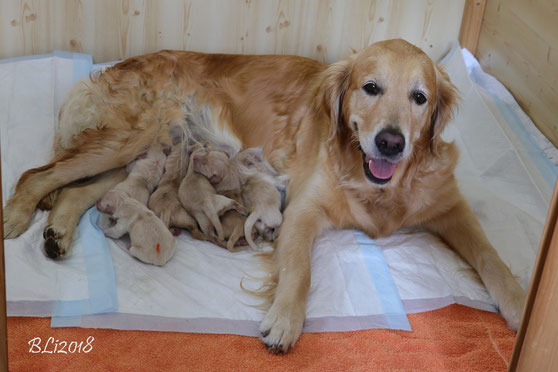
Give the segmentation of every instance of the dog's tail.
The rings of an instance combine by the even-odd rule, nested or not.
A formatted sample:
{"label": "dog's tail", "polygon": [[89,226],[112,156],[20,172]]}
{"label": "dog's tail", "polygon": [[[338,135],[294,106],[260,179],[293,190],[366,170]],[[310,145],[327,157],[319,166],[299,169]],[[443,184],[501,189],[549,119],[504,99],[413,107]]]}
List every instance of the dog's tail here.
{"label": "dog's tail", "polygon": [[245,224],[244,225],[244,234],[247,241],[251,248],[256,251],[261,251],[261,250],[255,243],[252,238],[252,234],[254,227],[254,226],[258,219],[259,215],[258,213],[252,212],[246,220]]}

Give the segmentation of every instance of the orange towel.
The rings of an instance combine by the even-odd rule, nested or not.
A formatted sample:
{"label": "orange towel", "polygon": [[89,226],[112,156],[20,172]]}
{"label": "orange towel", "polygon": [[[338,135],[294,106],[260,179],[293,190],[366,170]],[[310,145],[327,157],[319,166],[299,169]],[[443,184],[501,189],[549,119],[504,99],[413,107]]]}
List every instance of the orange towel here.
{"label": "orange towel", "polygon": [[[8,319],[9,365],[11,371],[142,371],[146,370],[169,371],[250,371],[254,370],[353,371],[405,370],[426,371],[469,371],[506,370],[516,335],[507,329],[504,321],[499,315],[457,305],[452,305],[445,308],[429,312],[408,315],[414,331],[372,330],[345,332],[303,334],[294,349],[286,355],[273,355],[267,352],[261,341],[255,338],[233,335],[190,334],[180,333],[71,328],[50,329],[50,319],[14,317]],[[43,345],[50,336],[61,346],[61,341],[85,341],[90,336],[94,336],[90,353],[58,354],[30,353],[30,340],[40,336]],[[48,350],[55,349],[52,342]]]}

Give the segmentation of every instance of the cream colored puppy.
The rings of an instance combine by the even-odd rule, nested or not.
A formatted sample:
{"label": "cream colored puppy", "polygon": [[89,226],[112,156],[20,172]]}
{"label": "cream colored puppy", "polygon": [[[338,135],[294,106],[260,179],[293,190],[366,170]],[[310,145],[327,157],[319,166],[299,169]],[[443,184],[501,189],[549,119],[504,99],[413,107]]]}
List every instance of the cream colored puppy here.
{"label": "cream colored puppy", "polygon": [[252,239],[252,235],[254,226],[261,237],[270,242],[275,240],[278,235],[280,226],[283,219],[281,211],[281,195],[273,183],[271,177],[263,173],[258,173],[247,178],[242,190],[242,198],[245,206],[249,208],[251,212],[246,221],[244,227],[245,236],[249,244],[253,249],[258,250],[258,248]]}
{"label": "cream colored puppy", "polygon": [[256,148],[249,148],[239,152],[232,159],[234,164],[241,165],[245,168],[269,175],[275,187],[282,193],[284,193],[289,182],[289,176],[280,173],[271,166],[266,160],[264,156],[262,147],[258,147]]}
{"label": "cream colored puppy", "polygon": [[165,224],[151,211],[144,205],[138,201],[128,196],[124,191],[118,190],[112,190],[103,198],[97,204],[97,208],[102,212],[110,216],[97,222],[99,226],[106,236],[117,239],[129,232],[131,243],[127,250],[130,255],[135,257],[143,262],[161,266],[165,265],[174,255],[176,243],[174,237]]}
{"label": "cream colored puppy", "polygon": [[146,205],[150,195],[159,183],[163,174],[165,168],[166,156],[163,151],[162,147],[158,144],[154,144],[149,149],[146,155],[135,160],[127,165],[127,169],[129,174],[126,180],[117,185],[114,189],[123,191],[132,198],[137,200],[144,205]]}
{"label": "cream colored puppy", "polygon": [[[165,165],[166,157],[160,144],[153,144],[145,155],[135,160],[127,165],[127,169],[129,173],[128,177],[117,185],[97,201],[97,208],[102,212],[99,217],[99,223],[105,226],[110,225],[110,217],[116,210],[116,206],[112,204],[109,200],[117,200],[125,196],[130,197],[138,201],[143,205],[147,204],[150,194],[158,184],[163,174]],[[117,193],[112,197],[110,193]],[[102,208],[98,207],[102,204]]]}
{"label": "cream colored puppy", "polygon": [[192,237],[201,240],[206,240],[205,236],[199,229],[196,221],[185,209],[181,203],[178,196],[178,189],[187,172],[189,160],[188,146],[181,141],[172,147],[171,152],[167,158],[165,166],[165,172],[157,188],[150,197],[148,202],[148,206],[163,222],[168,227],[186,228]]}
{"label": "cream colored puppy", "polygon": [[[196,156],[193,162],[194,169],[207,177],[218,192],[224,192],[241,187],[241,196],[245,206],[251,210],[250,215],[244,224],[244,235],[251,248],[259,250],[252,238],[254,226],[259,234],[269,241],[273,241],[276,237],[282,220],[281,207],[281,195],[275,185],[275,178],[281,176],[266,163],[259,149],[249,149],[238,153],[232,160],[224,152],[213,150]],[[248,167],[254,168],[251,171]]]}
{"label": "cream colored puppy", "polygon": [[166,157],[160,145],[154,144],[148,151],[145,157],[141,157],[130,163],[127,167],[129,174],[127,178],[116,186],[97,201],[97,209],[101,212],[97,223],[106,236],[117,239],[129,232],[131,243],[127,253],[147,263],[162,266],[171,258],[174,253],[176,243],[172,234],[161,220],[152,212],[146,206],[150,194],[157,185],[163,174]]}
{"label": "cream colored puppy", "polygon": [[[216,244],[233,252],[240,251],[246,249],[249,245],[244,233],[244,227],[247,217],[234,210],[224,212],[220,219],[223,227],[224,237],[224,242],[217,239],[211,240]],[[240,203],[242,203],[241,189],[236,189],[224,192],[224,196],[228,197]]]}
{"label": "cream colored puppy", "polygon": [[201,173],[195,171],[194,162],[206,155],[209,151],[208,147],[200,144],[196,144],[190,157],[190,161],[186,175],[180,185],[178,192],[179,199],[186,211],[194,217],[203,233],[210,238],[213,234],[213,227],[219,240],[224,240],[224,234],[222,225],[219,217],[227,211],[233,209],[241,213],[247,213],[246,209],[239,203],[232,199],[217,194],[215,189],[209,180]]}
{"label": "cream colored puppy", "polygon": [[216,192],[221,194],[231,190],[240,190],[244,182],[245,172],[242,171],[244,167],[239,163],[233,162],[225,152],[214,149],[209,149],[202,152],[198,152],[193,158],[193,166],[195,171],[205,176],[215,188]]}

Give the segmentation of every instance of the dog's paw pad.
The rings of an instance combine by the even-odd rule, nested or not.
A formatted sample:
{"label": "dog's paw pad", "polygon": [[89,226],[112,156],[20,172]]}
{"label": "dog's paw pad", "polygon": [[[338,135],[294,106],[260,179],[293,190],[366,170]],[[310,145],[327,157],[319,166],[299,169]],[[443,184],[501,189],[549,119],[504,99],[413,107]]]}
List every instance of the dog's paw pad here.
{"label": "dog's paw pad", "polygon": [[45,240],[49,238],[57,239],[61,239],[64,235],[64,233],[58,230],[56,230],[50,226],[47,226],[43,231],[43,237]]}
{"label": "dog's paw pad", "polygon": [[47,256],[53,259],[58,259],[64,256],[65,255],[65,251],[61,249],[59,245],[57,240],[51,237],[48,237],[45,242],[44,247],[45,252]]}

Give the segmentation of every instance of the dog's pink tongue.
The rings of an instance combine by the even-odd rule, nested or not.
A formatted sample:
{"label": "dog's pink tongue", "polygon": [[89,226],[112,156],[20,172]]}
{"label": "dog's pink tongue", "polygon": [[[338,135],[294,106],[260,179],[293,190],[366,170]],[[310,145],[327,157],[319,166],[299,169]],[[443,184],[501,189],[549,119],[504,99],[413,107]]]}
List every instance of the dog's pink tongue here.
{"label": "dog's pink tongue", "polygon": [[368,159],[368,163],[370,171],[376,178],[381,179],[386,179],[391,178],[393,174],[396,167],[396,164],[395,164],[383,159]]}

